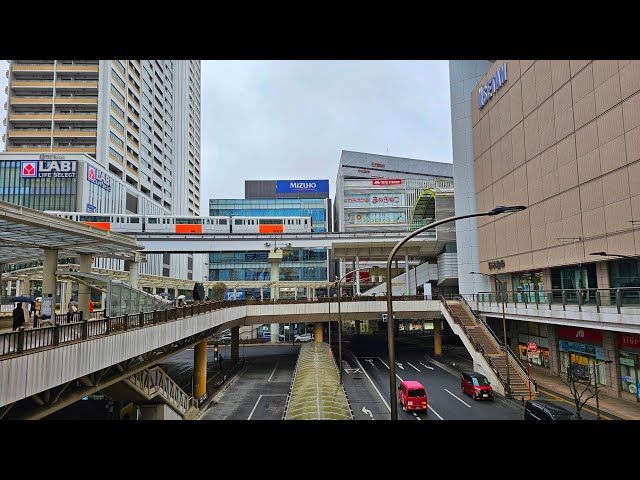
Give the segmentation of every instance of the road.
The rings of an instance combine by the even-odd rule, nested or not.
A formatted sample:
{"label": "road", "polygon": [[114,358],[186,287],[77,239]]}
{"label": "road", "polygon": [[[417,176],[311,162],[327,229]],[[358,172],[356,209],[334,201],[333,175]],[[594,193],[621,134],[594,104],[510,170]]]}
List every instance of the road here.
{"label": "road", "polygon": [[[398,386],[402,380],[411,380],[418,381],[424,385],[427,393],[428,413],[406,412],[398,405],[398,420],[523,420],[523,409],[512,402],[499,398],[492,401],[475,401],[461,391],[459,374],[453,372],[446,366],[425,358],[425,349],[419,345],[396,343],[396,382]],[[389,419],[389,362],[386,352],[375,355],[361,355],[356,352],[346,360],[350,369],[342,371],[344,376],[358,374],[362,371],[364,377],[361,381],[368,382],[372,387],[368,389],[371,403],[383,404],[385,409],[378,408],[377,414],[365,404],[362,391],[355,392],[349,379],[345,379],[345,386],[357,418]],[[365,417],[361,413],[361,405],[365,407]]]}
{"label": "road", "polygon": [[276,346],[255,346],[246,348],[245,356],[246,368],[236,377],[212,401],[205,412],[198,418],[202,420],[281,420],[299,351],[299,346],[283,345]]}

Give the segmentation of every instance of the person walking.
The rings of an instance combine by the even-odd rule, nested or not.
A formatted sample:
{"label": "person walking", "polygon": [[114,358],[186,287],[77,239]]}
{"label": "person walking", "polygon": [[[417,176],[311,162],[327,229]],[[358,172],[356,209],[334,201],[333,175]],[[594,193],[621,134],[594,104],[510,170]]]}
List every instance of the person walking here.
{"label": "person walking", "polygon": [[14,331],[25,324],[25,321],[24,312],[22,308],[20,303],[16,303],[16,305],[12,313],[13,314],[13,318],[12,329]]}
{"label": "person walking", "polygon": [[68,304],[67,317],[67,323],[71,323],[76,306],[77,308],[77,304],[75,301],[73,297],[72,296]]}
{"label": "person walking", "polygon": [[218,356],[218,360],[221,371],[223,367],[223,357],[220,353]]}

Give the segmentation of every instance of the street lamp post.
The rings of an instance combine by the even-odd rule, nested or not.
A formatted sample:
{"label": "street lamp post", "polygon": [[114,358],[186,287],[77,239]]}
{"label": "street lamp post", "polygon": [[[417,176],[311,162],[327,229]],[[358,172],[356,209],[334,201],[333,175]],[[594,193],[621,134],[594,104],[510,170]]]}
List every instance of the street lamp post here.
{"label": "street lamp post", "polygon": [[442,224],[462,219],[483,216],[493,216],[504,213],[516,212],[521,211],[527,208],[526,206],[499,206],[488,212],[476,213],[450,217],[431,223],[411,232],[398,242],[392,250],[387,260],[386,270],[387,270],[386,286],[387,294],[387,320],[388,346],[390,378],[390,398],[391,420],[397,420],[397,402],[395,360],[394,325],[393,318],[392,287],[391,276],[391,268],[392,262],[396,254],[403,245],[414,237],[427,230]]}
{"label": "street lamp post", "polygon": [[340,282],[351,273],[358,272],[363,269],[355,269],[349,272],[348,272],[340,278],[336,276],[335,284],[336,282],[338,293],[337,291],[338,301],[338,320],[339,318],[338,327],[339,355],[339,370],[340,384],[343,385],[343,380],[342,369],[343,371],[342,362],[342,346],[341,333],[342,329],[341,310],[341,300],[340,302],[341,294],[341,289]]}
{"label": "street lamp post", "polygon": [[597,368],[602,365],[612,363],[611,359],[599,363],[595,362],[594,365],[594,386],[595,390],[596,408],[596,419],[601,420],[599,407],[598,384],[598,373]]}
{"label": "street lamp post", "polygon": [[487,274],[480,272],[470,272],[470,274],[477,274],[486,276],[492,278],[497,282],[497,287],[499,284],[500,291],[500,295],[502,298],[502,316],[503,336],[505,359],[506,372],[506,376],[505,395],[509,398],[511,389],[510,382],[509,359],[507,345],[506,327],[505,312],[505,303],[504,290],[502,282],[496,275]]}

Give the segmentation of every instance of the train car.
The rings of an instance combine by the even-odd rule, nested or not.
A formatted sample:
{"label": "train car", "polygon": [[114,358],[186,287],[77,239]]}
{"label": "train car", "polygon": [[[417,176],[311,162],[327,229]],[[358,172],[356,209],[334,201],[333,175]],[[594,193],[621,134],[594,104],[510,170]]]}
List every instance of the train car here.
{"label": "train car", "polygon": [[230,229],[230,218],[222,216],[214,217],[187,217],[177,216],[147,215],[144,219],[144,231],[151,233],[175,233],[188,234],[192,233],[196,234],[203,233],[229,233]]}
{"label": "train car", "polygon": [[237,234],[254,233],[268,234],[273,233],[311,233],[311,217],[255,217],[233,216],[231,219],[231,233]]}
{"label": "train car", "polygon": [[125,214],[106,214],[94,213],[72,212],[46,211],[46,213],[84,223],[88,225],[110,231],[122,233],[143,233],[143,219],[141,215]]}

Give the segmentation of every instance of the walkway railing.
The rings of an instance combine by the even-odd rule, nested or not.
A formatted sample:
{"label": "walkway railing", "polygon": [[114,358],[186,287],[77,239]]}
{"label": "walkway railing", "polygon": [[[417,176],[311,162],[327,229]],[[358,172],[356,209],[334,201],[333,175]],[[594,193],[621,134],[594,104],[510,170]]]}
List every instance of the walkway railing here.
{"label": "walkway railing", "polygon": [[[41,327],[26,330],[22,328],[12,332],[0,333],[0,356],[20,354],[36,350],[55,347],[66,344],[121,332],[156,324],[173,321],[222,309],[250,305],[279,304],[297,304],[337,302],[337,297],[295,300],[291,299],[273,301],[265,300],[207,301],[182,307],[176,307],[133,314],[86,320],[80,320],[80,314],[75,314],[74,320],[70,323],[60,323],[67,320],[66,314],[56,315],[56,325]],[[341,303],[349,302],[372,301],[377,299],[370,297],[341,297]],[[424,300],[422,296],[400,296],[394,297],[394,301],[407,301]],[[383,301],[381,297],[376,301]]]}
{"label": "walkway railing", "polygon": [[640,309],[640,287],[621,287],[619,288],[597,289],[592,288],[576,289],[562,289],[523,291],[508,291],[503,294],[494,292],[483,292],[465,296],[469,299],[476,301],[480,304],[499,307],[504,299],[509,307],[532,309],[551,309],[555,306],[564,310],[569,306],[577,306],[580,312],[585,306],[588,310],[600,313],[602,309],[619,313],[623,307]]}
{"label": "walkway railing", "polygon": [[170,376],[159,367],[155,367],[140,371],[126,379],[140,390],[150,399],[159,395],[183,415],[193,404],[193,398],[181,389],[176,382],[172,380]]}

